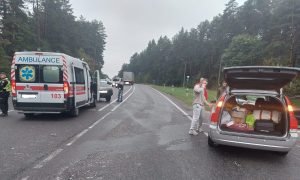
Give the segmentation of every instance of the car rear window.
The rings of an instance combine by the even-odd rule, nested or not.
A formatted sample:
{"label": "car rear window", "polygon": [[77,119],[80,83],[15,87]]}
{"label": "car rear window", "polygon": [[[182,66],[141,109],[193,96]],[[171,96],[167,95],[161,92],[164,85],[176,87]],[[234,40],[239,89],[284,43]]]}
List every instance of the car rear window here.
{"label": "car rear window", "polygon": [[44,66],[43,69],[43,81],[46,83],[58,83],[60,80],[60,68],[56,66]]}
{"label": "car rear window", "polygon": [[258,98],[262,98],[262,99],[266,100],[266,97],[264,96],[256,96],[250,95],[246,95],[244,96],[235,96],[237,104],[240,105],[251,105],[255,106],[256,101]]}

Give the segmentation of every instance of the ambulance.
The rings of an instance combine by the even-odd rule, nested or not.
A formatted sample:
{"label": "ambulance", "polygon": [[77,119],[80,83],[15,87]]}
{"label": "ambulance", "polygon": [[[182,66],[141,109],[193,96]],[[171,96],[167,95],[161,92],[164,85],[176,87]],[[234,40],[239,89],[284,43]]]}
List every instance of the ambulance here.
{"label": "ambulance", "polygon": [[99,90],[99,71],[97,70],[92,74],[87,63],[75,58],[62,53],[48,52],[15,52],[13,59],[11,69],[12,99],[14,109],[27,116],[31,116],[37,113],[61,113],[65,112],[70,114],[70,116],[75,117],[79,115],[79,108],[83,106],[90,106],[95,107],[100,97]]}

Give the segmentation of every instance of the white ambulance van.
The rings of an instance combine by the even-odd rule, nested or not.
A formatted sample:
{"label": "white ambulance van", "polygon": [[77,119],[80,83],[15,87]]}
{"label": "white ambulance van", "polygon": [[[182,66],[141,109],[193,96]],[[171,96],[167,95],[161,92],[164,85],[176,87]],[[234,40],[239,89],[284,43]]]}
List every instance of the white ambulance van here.
{"label": "white ambulance van", "polygon": [[99,89],[99,73],[98,69],[93,75],[90,71],[88,64],[80,60],[62,53],[46,52],[16,52],[13,58],[11,74],[12,94],[12,99],[14,108],[26,116],[31,116],[37,113],[58,113],[67,112],[74,117],[78,116],[80,107],[85,106],[96,106],[96,100],[100,98]]}

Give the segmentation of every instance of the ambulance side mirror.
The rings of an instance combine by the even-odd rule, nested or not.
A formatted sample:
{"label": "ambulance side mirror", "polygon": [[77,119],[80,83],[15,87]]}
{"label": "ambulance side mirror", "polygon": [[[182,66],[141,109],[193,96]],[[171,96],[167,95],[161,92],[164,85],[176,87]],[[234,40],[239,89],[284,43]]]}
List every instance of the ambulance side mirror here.
{"label": "ambulance side mirror", "polygon": [[17,66],[13,65],[12,64],[11,69],[17,69]]}
{"label": "ambulance side mirror", "polygon": [[61,67],[61,71],[65,71],[67,69],[65,67]]}

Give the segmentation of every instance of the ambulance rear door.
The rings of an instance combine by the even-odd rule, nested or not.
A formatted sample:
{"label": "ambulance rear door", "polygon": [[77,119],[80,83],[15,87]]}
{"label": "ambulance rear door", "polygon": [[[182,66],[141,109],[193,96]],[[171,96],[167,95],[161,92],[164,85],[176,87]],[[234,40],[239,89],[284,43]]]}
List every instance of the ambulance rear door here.
{"label": "ambulance rear door", "polygon": [[56,108],[64,108],[64,104],[63,73],[62,69],[63,65],[63,56],[61,55],[57,55],[53,53],[54,54],[46,54],[42,55],[39,57],[40,61],[40,78],[41,100],[41,106],[43,107]]}
{"label": "ambulance rear door", "polygon": [[14,65],[15,73],[14,77],[16,84],[17,107],[41,107],[40,100],[41,102],[40,80],[40,74],[39,57],[40,56],[33,53],[16,53],[16,55],[14,59],[15,63]]}

